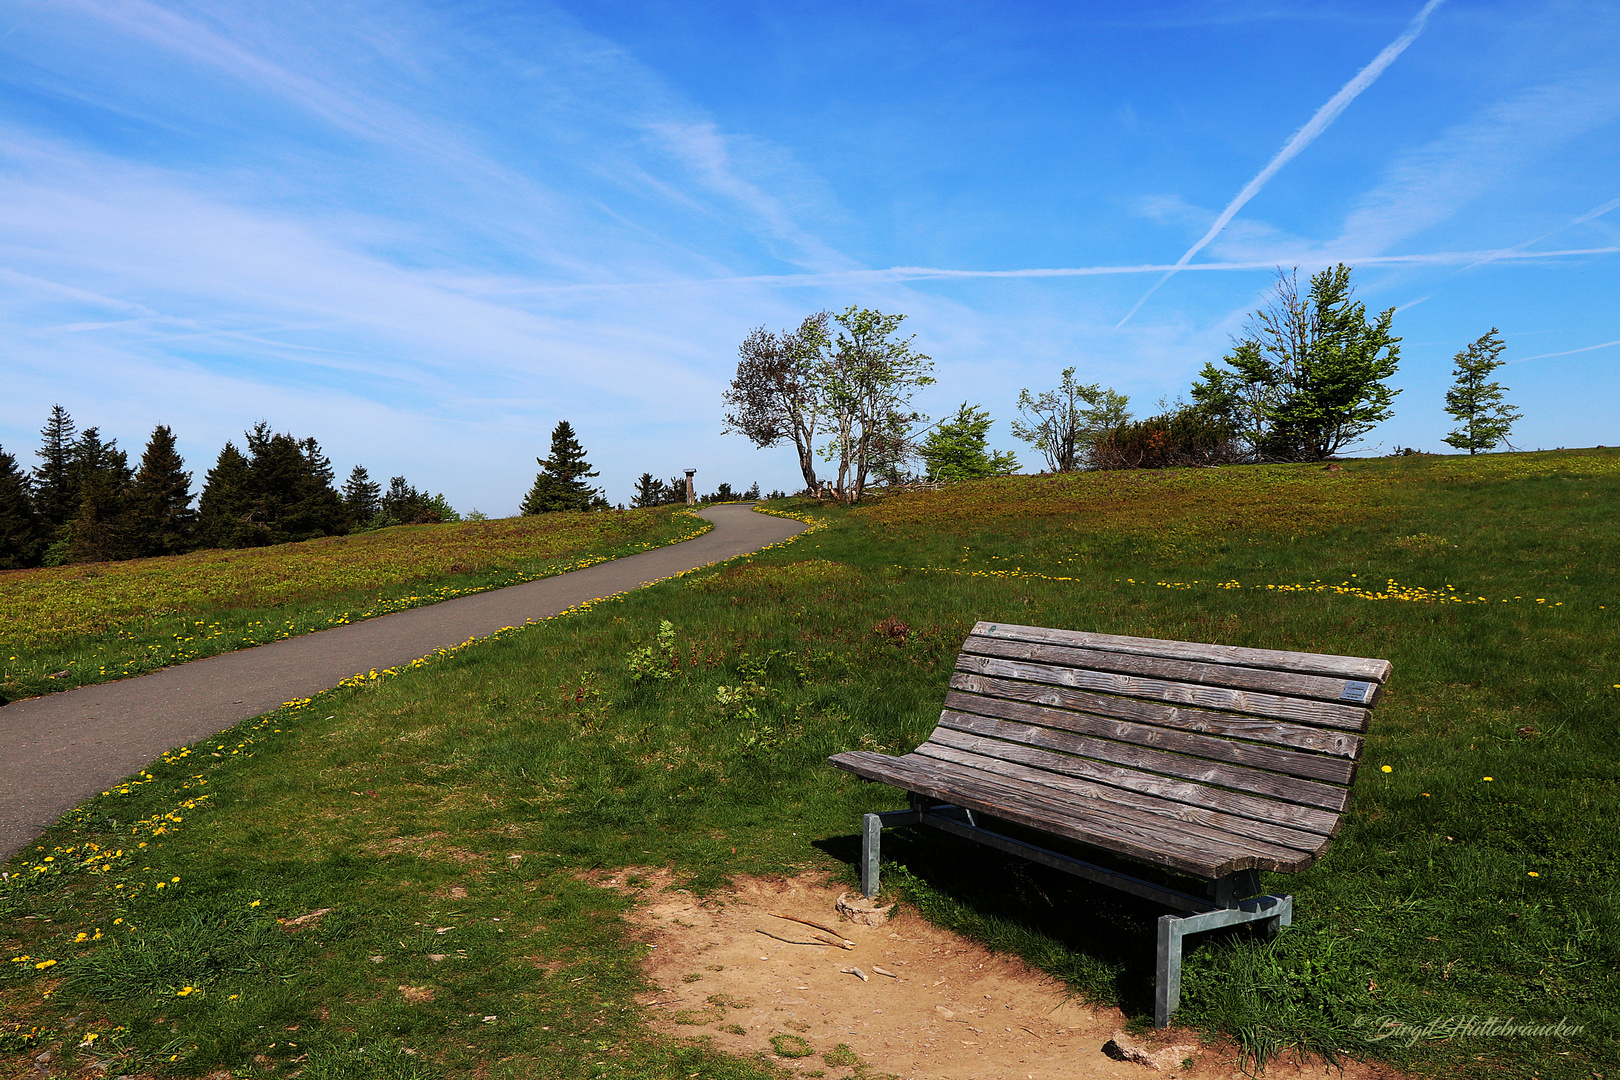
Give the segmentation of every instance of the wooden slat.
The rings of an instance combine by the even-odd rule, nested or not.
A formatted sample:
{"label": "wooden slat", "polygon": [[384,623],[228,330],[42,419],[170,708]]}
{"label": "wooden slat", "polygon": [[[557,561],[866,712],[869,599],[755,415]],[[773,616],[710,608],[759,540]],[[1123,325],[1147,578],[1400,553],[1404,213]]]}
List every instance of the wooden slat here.
{"label": "wooden slat", "polygon": [[1118,761],[1089,753],[1116,745],[1065,732],[946,709],[927,742],[953,743],[952,731],[1001,740],[1008,747],[1004,753],[1010,759],[1025,759],[1016,746],[1031,746],[1063,756],[1063,761],[1045,765],[1055,771],[1195,806],[1202,806],[1331,836],[1337,832],[1341,814],[1349,804],[1349,791],[1329,788],[1338,795],[1338,805],[1326,806],[1279,800],[1258,792],[1236,792],[1209,786],[1200,777],[1143,769],[1130,761]]}
{"label": "wooden slat", "polygon": [[1064,771],[1065,756],[1027,747],[1014,747],[1014,754],[1005,753],[1006,744],[959,732],[941,732],[949,739],[927,742],[916,751],[917,755],[940,759],[1031,784],[1049,787],[1099,802],[1102,807],[1120,806],[1165,819],[1169,828],[1185,828],[1190,836],[1204,836],[1214,839],[1265,843],[1293,855],[1301,853],[1317,855],[1324,849],[1330,837],[1265,820],[1231,814],[1207,806],[1166,799],[1084,779]]}
{"label": "wooden slat", "polygon": [[1364,740],[1351,733],[1274,720],[1258,719],[1094,693],[1077,689],[993,678],[959,671],[952,676],[951,687],[963,691],[1021,700],[1156,726],[1276,745],[1291,749],[1353,761],[1360,758]]}
{"label": "wooden slat", "polygon": [[1362,681],[1387,682],[1392,666],[1388,660],[1150,639],[1000,623],[978,622],[972,631],[974,635],[1105,650],[1115,652],[1238,665]]}
{"label": "wooden slat", "polygon": [[[1205,733],[1095,715],[1090,710],[1078,709],[1062,698],[1076,692],[958,673],[952,680],[953,690],[947,693],[945,706],[973,712],[978,711],[969,701],[980,696],[1014,700],[1036,706],[1056,709],[1069,719],[1064,728],[1131,743],[1343,785],[1354,774],[1352,761],[1289,749],[1279,746],[1248,743]],[[1329,740],[1360,743],[1355,736],[1304,729]],[[1125,700],[1085,695],[1103,703]]]}
{"label": "wooden slat", "polygon": [[1024,717],[1033,707],[1019,703],[978,699],[989,715],[977,715],[946,708],[937,726],[1033,745],[1060,752],[1136,770],[1144,776],[1144,785],[1154,779],[1187,781],[1204,787],[1206,799],[1216,794],[1209,788],[1216,785],[1248,794],[1338,813],[1348,805],[1349,790],[1341,787],[1192,758],[1143,747],[1132,746],[1028,722]]}
{"label": "wooden slat", "polygon": [[969,636],[962,652],[1148,678],[1336,702],[1343,701],[1347,685],[1361,688],[1348,700],[1369,705],[1375,704],[1380,685],[1365,679],[1352,684],[1345,679],[1176,658],[1167,658],[1034,642],[1004,640],[987,636]]}
{"label": "wooden slat", "polygon": [[880,781],[1051,834],[1058,835],[1148,863],[1212,879],[1244,869],[1298,870],[1313,861],[1307,855],[1290,862],[1269,858],[1229,843],[1191,843],[1175,831],[1159,828],[1156,822],[1141,824],[1118,817],[1097,818],[1081,811],[1074,799],[1054,792],[1032,790],[1031,785],[1011,783],[986,773],[912,755],[896,758],[869,752],[849,752],[829,759],[832,764],[868,779]]}
{"label": "wooden slat", "polygon": [[1365,731],[1370,713],[1366,708],[1246,691],[1143,678],[1129,675],[1047,665],[962,653],[957,658],[956,669],[960,671],[1103,692],[1124,696],[1198,706],[1357,732]]}

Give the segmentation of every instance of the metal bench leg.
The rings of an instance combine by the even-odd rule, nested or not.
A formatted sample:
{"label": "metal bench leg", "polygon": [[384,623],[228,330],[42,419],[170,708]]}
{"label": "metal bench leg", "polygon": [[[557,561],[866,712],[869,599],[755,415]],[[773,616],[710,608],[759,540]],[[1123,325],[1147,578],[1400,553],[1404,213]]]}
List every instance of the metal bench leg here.
{"label": "metal bench leg", "polygon": [[880,815],[873,813],[864,814],[863,824],[861,878],[861,891],[868,900],[876,896],[880,888],[879,873],[881,842],[883,823]]}
{"label": "metal bench leg", "polygon": [[1184,933],[1183,918],[1173,915],[1166,915],[1159,918],[1157,930],[1157,952],[1155,978],[1154,1022],[1157,1029],[1163,1029],[1168,1025],[1170,1016],[1178,1008],[1182,969],[1182,940]]}
{"label": "metal bench leg", "polygon": [[1291,896],[1265,895],[1242,900],[1238,907],[1188,915],[1164,915],[1158,922],[1155,980],[1155,1027],[1163,1029],[1178,1006],[1181,986],[1183,940],[1186,935],[1228,926],[1260,922],[1269,934],[1291,923],[1293,902]]}
{"label": "metal bench leg", "polygon": [[914,808],[907,810],[865,814],[863,818],[861,872],[861,891],[866,898],[873,899],[880,889],[879,870],[881,854],[881,836],[883,828],[906,824],[917,824],[921,819],[921,813]]}

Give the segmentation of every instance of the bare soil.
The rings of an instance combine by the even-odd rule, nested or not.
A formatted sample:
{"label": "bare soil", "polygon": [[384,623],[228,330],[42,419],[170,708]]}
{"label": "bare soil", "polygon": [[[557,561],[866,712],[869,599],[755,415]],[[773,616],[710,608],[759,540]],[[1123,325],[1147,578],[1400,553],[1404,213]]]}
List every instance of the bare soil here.
{"label": "bare soil", "polygon": [[[1062,985],[1013,957],[997,955],[899,908],[884,926],[848,922],[835,908],[840,889],[806,876],[789,880],[738,878],[729,890],[703,898],[682,887],[667,870],[645,869],[602,875],[596,882],[638,897],[630,917],[649,945],[648,978],[659,990],[641,997],[657,1030],[682,1038],[710,1039],[717,1049],[739,1056],[764,1056],[803,1075],[842,1078],[888,1074],[908,1078],[1041,1080],[1150,1077],[1242,1078],[1234,1046],[1202,1044],[1197,1034],[1175,1028],[1139,1038],[1126,1037],[1124,1014],[1068,995]],[[1318,1060],[1272,1062],[1264,1075],[1282,1080],[1340,1074],[1347,1080],[1399,1080],[1388,1067],[1348,1061],[1342,1073]],[[854,948],[838,948],[818,940],[819,930],[772,913],[807,919],[838,931]],[[1157,1066],[1111,1057],[1102,1048],[1112,1040],[1156,1060]],[[866,979],[844,970],[858,967]]]}

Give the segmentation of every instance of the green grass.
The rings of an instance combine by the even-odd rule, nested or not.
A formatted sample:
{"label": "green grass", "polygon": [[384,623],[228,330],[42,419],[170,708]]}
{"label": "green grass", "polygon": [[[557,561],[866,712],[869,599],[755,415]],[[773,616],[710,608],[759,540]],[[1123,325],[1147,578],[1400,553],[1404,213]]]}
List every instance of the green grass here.
{"label": "green grass", "polygon": [[[772,550],[456,651],[421,668],[324,695],[213,739],[77,810],[6,868],[23,879],[0,889],[1,962],[0,998],[16,1039],[63,1048],[65,1067],[105,1044],[124,1049],[115,1071],[388,1076],[757,1076],[770,1074],[769,1055],[741,1061],[649,1033],[635,1004],[641,949],[621,914],[629,900],[589,882],[593,869],[666,865],[699,891],[737,874],[850,873],[860,813],[900,806],[901,795],[831,770],[825,756],[855,747],[905,752],[931,730],[957,648],[976,619],[1390,658],[1394,679],[1374,719],[1352,811],[1327,858],[1304,873],[1265,881],[1296,896],[1296,926],[1270,942],[1240,932],[1207,936],[1189,953],[1180,1023],[1233,1035],[1257,1055],[1290,1046],[1385,1060],[1423,1075],[1587,1077],[1617,1068],[1620,926],[1612,823],[1620,817],[1620,648],[1615,529],[1620,453],[1571,453],[1353,462],[1335,474],[1306,466],[985,482],[826,514],[827,526]],[[1137,1018],[1150,1010],[1153,907],[941,836],[898,830],[885,840],[886,883],[930,918],[1030,961]],[[1449,1017],[1488,1017],[1582,1028],[1568,1035],[1441,1034]],[[631,660],[641,649],[667,664],[656,637],[662,619],[674,626],[674,677],[632,679]],[[86,842],[125,852],[106,872],[82,869]],[[272,920],[334,909],[291,933]],[[47,854],[67,871],[33,875]]]}
{"label": "green grass", "polygon": [[356,535],[262,548],[199,551],[184,556],[0,572],[0,702],[144,674],[175,664],[553,575],[690,538],[713,527],[678,507],[615,513],[562,513],[474,523],[394,527]]}

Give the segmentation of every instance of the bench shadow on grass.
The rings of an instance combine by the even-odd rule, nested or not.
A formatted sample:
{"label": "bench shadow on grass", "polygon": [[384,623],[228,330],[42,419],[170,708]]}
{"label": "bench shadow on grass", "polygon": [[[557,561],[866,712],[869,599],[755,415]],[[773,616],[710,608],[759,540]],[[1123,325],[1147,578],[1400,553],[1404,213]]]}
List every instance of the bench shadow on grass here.
{"label": "bench shadow on grass", "polygon": [[[924,826],[901,826],[884,831],[881,882],[886,897],[902,897],[932,922],[981,943],[995,952],[1016,954],[1095,1004],[1118,1006],[1136,1025],[1152,1023],[1157,920],[1172,909]],[[983,816],[981,821],[994,831],[1136,877],[1159,881],[1195,895],[1204,894],[1203,882],[1155,872],[1150,868]],[[849,867],[849,881],[857,880],[862,841],[857,833],[815,840],[816,847]],[[1230,938],[1255,936],[1253,927],[1240,926],[1187,939],[1187,955]]]}

